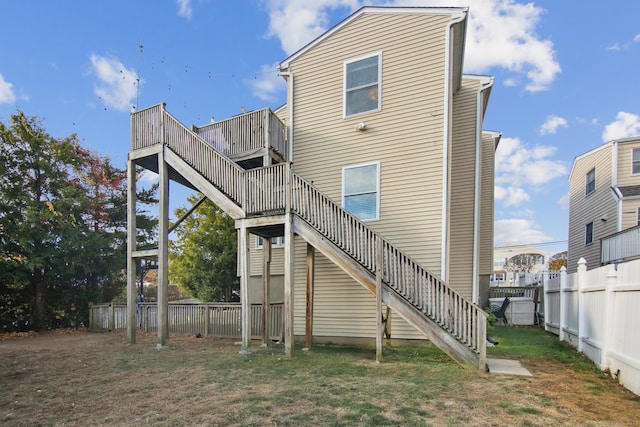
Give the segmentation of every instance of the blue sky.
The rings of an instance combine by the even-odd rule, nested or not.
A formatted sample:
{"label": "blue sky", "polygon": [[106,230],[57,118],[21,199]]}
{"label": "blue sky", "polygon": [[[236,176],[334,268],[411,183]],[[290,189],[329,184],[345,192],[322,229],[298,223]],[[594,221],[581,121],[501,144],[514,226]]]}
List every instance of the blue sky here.
{"label": "blue sky", "polygon": [[[568,223],[568,176],[574,157],[607,141],[640,134],[640,88],[635,77],[640,66],[640,1],[550,0],[529,2],[509,0],[424,1],[292,0],[112,0],[108,2],[63,0],[3,1],[0,52],[0,120],[5,121],[18,110],[41,117],[47,130],[56,137],[77,133],[83,144],[125,167],[129,144],[129,111],[133,104],[141,108],[166,101],[168,110],[186,125],[208,123],[211,116],[221,119],[240,113],[242,108],[278,107],[286,100],[286,87],[276,73],[276,64],[363,5],[470,6],[464,72],[496,76],[484,128],[504,134],[496,156],[495,244],[514,243],[566,242]],[[565,243],[541,245],[541,249],[554,253],[567,247]],[[174,202],[183,203],[184,191],[172,188]]]}

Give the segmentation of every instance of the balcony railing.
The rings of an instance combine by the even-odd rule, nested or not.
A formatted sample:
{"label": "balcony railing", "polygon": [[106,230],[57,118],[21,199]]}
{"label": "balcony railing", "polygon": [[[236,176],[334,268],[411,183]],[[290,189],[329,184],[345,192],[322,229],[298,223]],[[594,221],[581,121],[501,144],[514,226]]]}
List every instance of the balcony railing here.
{"label": "balcony railing", "polygon": [[631,228],[621,231],[601,239],[601,263],[606,264],[623,261],[628,259],[640,257],[640,226],[636,226]]}

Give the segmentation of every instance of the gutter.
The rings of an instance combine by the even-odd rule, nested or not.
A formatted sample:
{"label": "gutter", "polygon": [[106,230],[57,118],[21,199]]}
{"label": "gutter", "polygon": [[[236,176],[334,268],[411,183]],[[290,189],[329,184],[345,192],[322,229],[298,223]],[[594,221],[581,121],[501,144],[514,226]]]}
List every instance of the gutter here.
{"label": "gutter", "polygon": [[481,176],[482,144],[482,126],[484,115],[484,98],[485,92],[491,89],[494,83],[494,78],[489,78],[481,81],[482,87],[477,93],[476,134],[476,151],[475,174],[474,205],[474,217],[473,256],[472,289],[472,302],[478,305],[479,299],[479,234],[480,212],[480,202],[481,190],[480,186]]}
{"label": "gutter", "polygon": [[442,215],[441,264],[441,277],[443,281],[447,281],[448,264],[448,249],[449,223],[448,219],[449,207],[449,154],[450,124],[451,116],[450,112],[451,86],[451,72],[450,68],[451,64],[451,41],[452,27],[466,19],[468,9],[466,9],[460,15],[452,19],[447,25],[445,52],[445,78],[444,109],[443,149]]}
{"label": "gutter", "polygon": [[289,114],[288,139],[288,146],[289,150],[288,157],[288,162],[291,163],[293,162],[293,126],[294,122],[293,105],[294,95],[293,97],[294,85],[294,77],[293,73],[289,71],[287,72],[281,71],[279,74],[280,76],[287,77],[288,86],[287,103]]}

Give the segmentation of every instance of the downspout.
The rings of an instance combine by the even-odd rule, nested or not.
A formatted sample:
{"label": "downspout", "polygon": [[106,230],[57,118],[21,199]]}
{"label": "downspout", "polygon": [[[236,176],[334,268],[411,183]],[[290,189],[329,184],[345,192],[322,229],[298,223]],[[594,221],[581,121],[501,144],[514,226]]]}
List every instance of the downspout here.
{"label": "downspout", "polygon": [[293,73],[289,71],[285,72],[282,71],[278,74],[281,76],[287,77],[288,85],[287,103],[289,114],[289,119],[288,136],[289,144],[288,162],[293,162],[293,120],[294,116],[293,111],[293,102],[294,78]]}
{"label": "downspout", "polygon": [[452,19],[447,25],[445,52],[445,82],[444,105],[443,151],[442,214],[441,267],[441,276],[442,280],[447,281],[447,275],[448,233],[449,189],[448,190],[449,183],[449,142],[450,134],[449,130],[450,124],[450,108],[451,86],[450,63],[452,27],[456,24],[462,22],[466,17],[467,13],[466,10],[459,16]]}
{"label": "downspout", "polygon": [[617,198],[617,202],[616,209],[617,207],[616,223],[616,231],[618,232],[622,230],[622,195],[619,191],[617,187],[618,158],[619,144],[615,140],[612,145],[612,174],[611,172],[612,180],[611,185],[617,195],[621,196]]}
{"label": "downspout", "polygon": [[482,81],[483,87],[479,90],[477,95],[476,134],[476,151],[474,201],[474,218],[473,257],[472,288],[472,302],[478,305],[479,299],[479,235],[480,213],[480,196],[481,190],[480,186],[481,176],[482,144],[482,125],[484,114],[484,95],[485,91],[490,90],[494,82],[493,77]]}

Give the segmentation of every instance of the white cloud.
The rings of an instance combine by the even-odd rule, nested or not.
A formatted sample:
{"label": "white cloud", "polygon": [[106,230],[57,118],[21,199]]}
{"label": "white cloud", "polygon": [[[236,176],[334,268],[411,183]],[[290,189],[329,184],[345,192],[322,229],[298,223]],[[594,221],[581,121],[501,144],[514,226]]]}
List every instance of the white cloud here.
{"label": "white cloud", "polygon": [[602,134],[602,140],[606,142],[617,139],[625,138],[640,135],[640,116],[635,114],[624,112],[619,112],[616,117],[615,121],[605,126],[605,128]]}
{"label": "white cloud", "polygon": [[494,186],[494,196],[495,200],[502,200],[505,207],[514,206],[518,206],[523,203],[531,200],[530,196],[523,188],[510,186],[506,188],[499,186]]}
{"label": "white cloud", "polygon": [[563,209],[567,209],[569,208],[570,196],[568,192],[567,192],[559,199],[557,203],[559,207]]}
{"label": "white cloud", "polygon": [[[555,57],[552,41],[540,38],[536,32],[536,27],[544,10],[531,2],[524,4],[511,0],[477,0],[471,5],[468,25],[465,64],[465,71],[483,73],[494,67],[504,68],[518,75],[525,75],[528,80],[525,89],[531,92],[546,90],[560,72],[561,68]],[[280,39],[282,48],[287,54],[293,53],[328,29],[329,23],[328,12],[342,7],[352,12],[366,2],[355,0],[268,0],[267,7],[270,17],[269,35]],[[389,6],[442,6],[442,0],[388,0],[365,3]],[[466,0],[450,0],[447,5],[454,6],[468,6],[470,2]],[[517,80],[510,78],[509,84],[514,85]]]}
{"label": "white cloud", "polygon": [[563,127],[567,128],[568,126],[566,119],[555,115],[551,115],[547,117],[545,123],[541,127],[539,131],[541,135],[550,134],[555,134],[559,127]]}
{"label": "white cloud", "polygon": [[533,187],[543,185],[559,177],[567,175],[568,171],[563,162],[556,160],[548,159],[556,153],[556,147],[540,145],[530,148],[518,138],[502,138],[496,152],[496,183],[520,186],[528,185]]}
{"label": "white cloud", "polygon": [[286,89],[286,82],[282,77],[278,75],[277,66],[279,64],[275,63],[270,65],[262,65],[259,73],[256,74],[253,79],[244,81],[252,88],[253,95],[264,101],[274,101],[276,98],[276,94]]}
{"label": "white cloud", "polygon": [[613,51],[620,51],[621,49],[620,45],[618,43],[614,43],[613,45],[606,47],[606,50]]}
{"label": "white cloud", "polygon": [[102,101],[106,106],[121,111],[128,111],[132,105],[137,93],[137,85],[143,83],[142,79],[138,80],[138,75],[134,69],[128,69],[116,58],[109,58],[100,56],[92,53],[90,57],[93,72],[99,80],[94,86],[94,92]]}
{"label": "white cloud", "polygon": [[507,244],[526,244],[546,242],[551,241],[551,237],[544,233],[534,221],[530,219],[504,219],[495,221],[494,226],[494,245],[499,246]]}
{"label": "white cloud", "polygon": [[9,104],[16,102],[16,96],[13,90],[13,84],[8,82],[4,80],[4,77],[0,73],[0,104],[4,103]]}
{"label": "white cloud", "polygon": [[177,3],[179,8],[178,11],[178,15],[187,19],[191,19],[192,13],[192,11],[191,0],[176,0]]}
{"label": "white cloud", "polygon": [[636,34],[633,39],[633,42],[640,42],[640,34]]}

